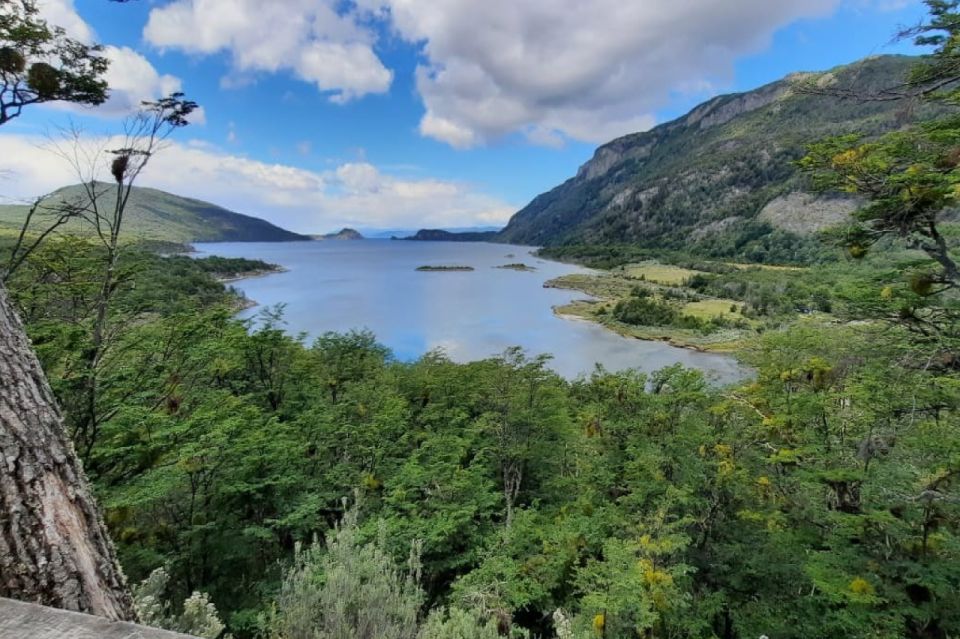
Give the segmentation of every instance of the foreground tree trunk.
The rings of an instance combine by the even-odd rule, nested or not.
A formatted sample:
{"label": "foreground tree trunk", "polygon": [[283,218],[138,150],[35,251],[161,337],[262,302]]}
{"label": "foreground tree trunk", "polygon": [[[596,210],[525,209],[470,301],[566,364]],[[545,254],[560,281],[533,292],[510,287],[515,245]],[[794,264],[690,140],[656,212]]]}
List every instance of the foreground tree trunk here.
{"label": "foreground tree trunk", "polygon": [[100,616],[115,620],[136,620],[132,601],[111,542],[74,449],[66,433],[58,406],[17,314],[4,289],[0,284],[0,597],[7,597]]}

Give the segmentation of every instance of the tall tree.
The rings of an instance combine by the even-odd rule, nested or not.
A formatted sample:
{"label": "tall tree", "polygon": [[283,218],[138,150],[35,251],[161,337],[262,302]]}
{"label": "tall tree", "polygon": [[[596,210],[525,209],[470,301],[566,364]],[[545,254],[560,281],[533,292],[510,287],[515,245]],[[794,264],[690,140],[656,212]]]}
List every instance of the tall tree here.
{"label": "tall tree", "polygon": [[100,54],[100,46],[89,46],[67,37],[63,28],[49,25],[39,17],[36,5],[32,0],[0,0],[0,125],[18,117],[25,106],[44,102],[61,101],[92,105],[102,104],[107,98],[107,84],[102,77],[108,66],[108,60]]}
{"label": "tall tree", "polygon": [[877,100],[918,100],[937,103],[948,112],[945,116],[865,142],[857,135],[840,136],[813,145],[801,163],[820,189],[844,191],[861,197],[867,202],[856,214],[847,234],[850,254],[856,258],[864,256],[869,247],[887,236],[903,238],[910,247],[924,252],[938,264],[939,271],[926,284],[952,289],[960,287],[960,268],[941,227],[945,211],[957,205],[960,194],[960,115],[956,108],[960,101],[960,0],[925,0],[930,15],[926,20],[900,34],[900,38],[912,38],[918,46],[934,46],[934,52],[916,65],[904,83],[872,95],[863,95],[827,90],[827,94],[864,101]]}
{"label": "tall tree", "polygon": [[2,455],[0,474],[0,595],[95,614],[113,619],[134,619],[130,596],[112,545],[78,458],[66,433],[62,417],[46,378],[25,334],[23,326],[4,289],[0,287],[0,448]]}
{"label": "tall tree", "polygon": [[[0,283],[0,489],[0,595],[118,619],[132,619],[136,617],[125,579],[116,559],[115,552],[78,459],[64,428],[64,420],[14,307]],[[35,5],[27,0],[0,0],[0,125],[20,115],[24,105],[59,100],[98,105],[106,99],[106,85],[102,78],[107,62],[91,49],[65,37],[62,30],[48,25],[38,17]]]}
{"label": "tall tree", "polygon": [[[55,145],[55,150],[73,169],[80,181],[81,193],[75,202],[57,201],[49,208],[56,212],[55,224],[65,217],[78,218],[92,228],[104,254],[99,290],[95,298],[84,371],[85,379],[80,405],[72,407],[73,439],[83,459],[87,459],[97,439],[103,416],[100,404],[99,379],[116,336],[111,320],[111,305],[121,279],[118,269],[118,262],[122,251],[121,234],[128,204],[136,181],[154,155],[163,148],[165,141],[175,130],[188,124],[187,118],[198,105],[184,98],[182,93],[174,93],[160,100],[143,102],[138,112],[126,119],[122,147],[110,150],[105,143],[98,148],[93,148],[84,140],[80,131],[73,129],[67,132],[65,141]],[[110,172],[111,183],[98,180],[102,172]]]}

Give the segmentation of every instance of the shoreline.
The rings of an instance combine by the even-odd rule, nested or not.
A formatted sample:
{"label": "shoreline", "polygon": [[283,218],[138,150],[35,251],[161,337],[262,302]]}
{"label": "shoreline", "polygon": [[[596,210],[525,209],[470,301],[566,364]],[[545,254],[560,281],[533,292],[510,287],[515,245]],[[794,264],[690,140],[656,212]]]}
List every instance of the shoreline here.
{"label": "shoreline", "polygon": [[[649,327],[646,333],[642,327],[633,327],[617,323],[607,323],[588,316],[575,314],[565,310],[566,305],[552,307],[555,316],[566,321],[579,321],[592,324],[625,338],[643,341],[664,343],[670,346],[708,355],[733,356],[742,346],[742,340],[726,341],[720,341],[713,343],[699,343],[675,334],[657,331],[657,327]],[[686,329],[672,329],[676,331],[681,331]],[[672,330],[665,327],[665,331]]]}
{"label": "shoreline", "polygon": [[227,276],[220,276],[216,277],[217,281],[223,284],[231,283],[248,279],[252,279],[282,273],[289,272],[289,269],[281,266],[276,266],[276,268],[266,269],[261,269],[253,271],[232,274]]}
{"label": "shoreline", "polygon": [[627,325],[610,319],[598,317],[594,311],[595,307],[617,303],[616,295],[604,295],[600,291],[592,290],[589,284],[602,282],[605,273],[587,269],[593,272],[572,275],[584,281],[578,282],[569,280],[570,276],[563,276],[545,281],[542,287],[578,292],[588,295],[592,299],[580,299],[552,307],[553,313],[557,318],[589,322],[623,337],[646,341],[666,343],[670,346],[707,354],[731,356],[743,346],[744,336],[742,330],[732,329],[710,336],[689,329],[665,327],[648,327]]}
{"label": "shoreline", "polygon": [[[258,270],[218,277],[215,279],[220,283],[225,285],[249,279],[264,277],[290,271],[286,268],[276,264],[275,268]],[[241,291],[234,289],[237,302],[234,306],[234,313],[238,314],[244,311],[260,306],[260,303],[248,297]]]}

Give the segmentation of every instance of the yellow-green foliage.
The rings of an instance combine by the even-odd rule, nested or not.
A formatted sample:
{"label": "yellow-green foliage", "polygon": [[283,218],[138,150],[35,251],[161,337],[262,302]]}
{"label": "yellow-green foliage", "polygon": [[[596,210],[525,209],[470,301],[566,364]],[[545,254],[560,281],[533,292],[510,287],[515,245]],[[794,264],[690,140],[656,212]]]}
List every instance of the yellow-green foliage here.
{"label": "yellow-green foliage", "polygon": [[[730,319],[739,319],[743,317],[741,312],[742,304],[734,300],[724,299],[709,299],[686,303],[683,307],[682,313],[706,320],[716,317],[722,317]],[[733,307],[737,310],[732,311]]]}
{"label": "yellow-green foliage", "polygon": [[628,277],[645,280],[651,282],[671,286],[680,286],[690,278],[701,272],[693,270],[651,261],[642,263],[623,266],[623,271]]}

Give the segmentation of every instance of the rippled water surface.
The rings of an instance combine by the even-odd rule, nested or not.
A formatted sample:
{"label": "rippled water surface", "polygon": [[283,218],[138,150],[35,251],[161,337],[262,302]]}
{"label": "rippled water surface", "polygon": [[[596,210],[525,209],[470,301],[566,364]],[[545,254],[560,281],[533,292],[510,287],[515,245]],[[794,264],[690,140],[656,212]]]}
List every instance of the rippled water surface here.
{"label": "rippled water surface", "polygon": [[[650,372],[675,363],[701,368],[719,382],[732,381],[743,375],[733,358],[681,349],[663,343],[624,338],[591,323],[555,317],[551,307],[584,297],[582,293],[543,288],[543,282],[560,275],[583,271],[579,267],[537,259],[528,247],[498,244],[368,240],[280,243],[224,243],[195,245],[200,254],[256,258],[284,266],[286,272],[234,282],[234,286],[261,305],[243,312],[244,317],[253,317],[265,306],[285,304],[284,318],[291,333],[305,332],[310,339],[325,332],[367,328],[400,359],[412,360],[432,349],[442,348],[455,361],[470,361],[500,354],[509,346],[520,346],[532,354],[551,353],[551,367],[570,378],[592,370],[597,362],[614,371],[634,367]],[[416,272],[420,265],[461,265],[474,267],[473,272]],[[495,268],[511,262],[523,262],[538,269],[532,273]]]}

